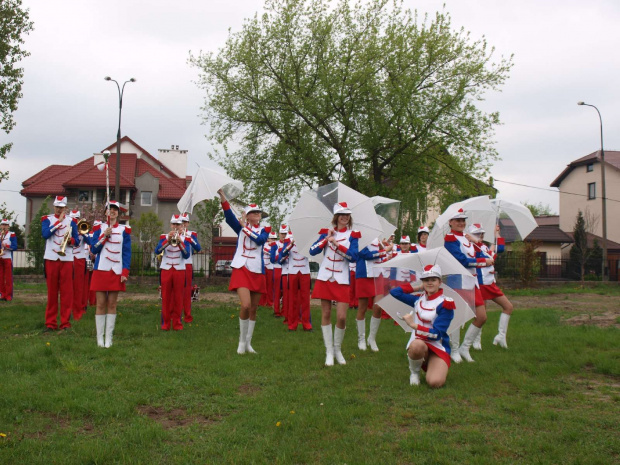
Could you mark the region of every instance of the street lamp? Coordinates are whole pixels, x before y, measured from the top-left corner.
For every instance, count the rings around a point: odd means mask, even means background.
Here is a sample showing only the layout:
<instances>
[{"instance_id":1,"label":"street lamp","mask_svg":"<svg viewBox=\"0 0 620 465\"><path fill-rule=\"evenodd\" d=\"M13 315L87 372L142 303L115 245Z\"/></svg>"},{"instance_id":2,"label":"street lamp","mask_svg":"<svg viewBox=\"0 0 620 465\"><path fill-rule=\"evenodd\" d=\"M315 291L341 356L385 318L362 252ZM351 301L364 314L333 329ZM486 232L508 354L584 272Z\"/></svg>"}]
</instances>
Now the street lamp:
<instances>
[{"instance_id":1,"label":"street lamp","mask_svg":"<svg viewBox=\"0 0 620 465\"><path fill-rule=\"evenodd\" d=\"M597 111L599 117L600 125L601 153L602 198L602 224L603 246L602 281L606 281L607 250L607 226L606 203L606 192L605 169L605 157L603 143L603 129L602 118L600 112L596 106L579 101L577 104L581 106L589 106L593 108Z\"/></svg>"},{"instance_id":2,"label":"street lamp","mask_svg":"<svg viewBox=\"0 0 620 465\"><path fill-rule=\"evenodd\" d=\"M131 78L123 83L122 88L120 86L118 82L109 76L105 76L104 80L109 81L113 81L117 86L119 98L119 115L117 136L116 157L116 165L115 188L115 200L120 202L120 172L121 168L120 161L120 150L121 128L121 120L122 104L124 89L125 85L129 82L136 82L136 78Z\"/></svg>"}]
</instances>

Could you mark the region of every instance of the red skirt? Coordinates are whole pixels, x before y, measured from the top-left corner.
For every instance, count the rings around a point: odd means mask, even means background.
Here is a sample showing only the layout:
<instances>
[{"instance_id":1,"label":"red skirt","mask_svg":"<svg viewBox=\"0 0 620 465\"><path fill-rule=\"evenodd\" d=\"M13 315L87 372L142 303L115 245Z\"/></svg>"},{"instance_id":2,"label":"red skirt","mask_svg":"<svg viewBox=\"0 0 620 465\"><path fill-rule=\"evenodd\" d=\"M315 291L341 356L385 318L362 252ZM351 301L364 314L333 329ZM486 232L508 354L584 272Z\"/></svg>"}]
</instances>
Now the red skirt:
<instances>
[{"instance_id":1,"label":"red skirt","mask_svg":"<svg viewBox=\"0 0 620 465\"><path fill-rule=\"evenodd\" d=\"M485 304L485 299L483 298L481 290L477 287L475 289L475 307L484 306Z\"/></svg>"},{"instance_id":2,"label":"red skirt","mask_svg":"<svg viewBox=\"0 0 620 465\"><path fill-rule=\"evenodd\" d=\"M356 298L368 298L373 297L377 295L381 295L383 288L383 276L376 278L356 278L355 282L355 286Z\"/></svg>"},{"instance_id":3,"label":"red skirt","mask_svg":"<svg viewBox=\"0 0 620 465\"><path fill-rule=\"evenodd\" d=\"M114 271L110 270L106 271L94 270L92 274L90 285L90 291L105 292L126 291L126 283L121 281L121 275L117 275Z\"/></svg>"},{"instance_id":4,"label":"red skirt","mask_svg":"<svg viewBox=\"0 0 620 465\"><path fill-rule=\"evenodd\" d=\"M266 279L264 274L251 272L244 266L242 267L233 269L229 285L229 290L233 291L240 288L246 288L251 292L266 293Z\"/></svg>"},{"instance_id":5,"label":"red skirt","mask_svg":"<svg viewBox=\"0 0 620 465\"><path fill-rule=\"evenodd\" d=\"M349 285L344 284L340 284L335 281L326 281L316 280L314 288L312 292L312 298L315 299L327 300L345 303L349 304Z\"/></svg>"},{"instance_id":6,"label":"red skirt","mask_svg":"<svg viewBox=\"0 0 620 465\"><path fill-rule=\"evenodd\" d=\"M425 342L428 348L429 352L429 359L431 352L436 355L440 358L446 363L449 369L451 362L450 355L445 351L443 351L432 345ZM423 363L422 368L426 373L428 364L428 359L425 359Z\"/></svg>"},{"instance_id":7,"label":"red skirt","mask_svg":"<svg viewBox=\"0 0 620 465\"><path fill-rule=\"evenodd\" d=\"M490 285L481 285L480 290L484 301L491 300L505 295L503 293L499 288L496 283L494 283Z\"/></svg>"}]
</instances>

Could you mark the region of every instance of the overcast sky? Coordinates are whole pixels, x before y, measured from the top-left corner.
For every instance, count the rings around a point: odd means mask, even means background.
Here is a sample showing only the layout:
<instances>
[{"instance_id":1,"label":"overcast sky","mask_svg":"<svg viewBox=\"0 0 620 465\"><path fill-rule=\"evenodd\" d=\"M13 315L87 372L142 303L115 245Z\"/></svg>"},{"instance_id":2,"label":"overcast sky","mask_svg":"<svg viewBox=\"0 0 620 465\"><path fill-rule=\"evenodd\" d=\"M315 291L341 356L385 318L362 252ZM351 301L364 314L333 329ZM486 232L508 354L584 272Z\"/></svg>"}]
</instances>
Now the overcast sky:
<instances>
[{"instance_id":1,"label":"overcast sky","mask_svg":"<svg viewBox=\"0 0 620 465\"><path fill-rule=\"evenodd\" d=\"M15 142L7 160L0 161L0 169L10 171L10 180L0 183L0 198L25 221L25 198L18 194L22 181L51 164L75 164L116 141L118 96L115 84L102 80L107 74L120 81L135 77L137 82L126 86L123 109L122 135L128 135L152 154L173 144L189 151L189 174L193 174L197 163L209 166L206 154L212 149L205 137L207 128L201 124L202 91L193 83L199 73L187 64L188 53L218 49L224 42L230 29L239 31L244 18L252 16L263 5L261 0L162 1L110 0L103 2L87 0L23 0L36 29L26 38L25 48L32 53L23 63L26 81L16 117L17 126L9 136L1 135L0 140ZM495 163L492 172L501 198L516 201L542 202L558 210L558 194L499 182L506 181L547 188L567 163L600 148L599 122L595 109L575 105L580 100L597 105L603 116L606 150L620 149L620 92L617 79L620 69L620 2L609 0L523 0L515 1L479 0L455 0L425 1L405 0L408 7L432 13L446 4L455 28L465 27L476 39L484 35L500 57L514 53L514 67L502 93L489 94L482 107L488 111L499 111L503 125L496 129L497 148L502 160Z\"/></svg>"}]
</instances>

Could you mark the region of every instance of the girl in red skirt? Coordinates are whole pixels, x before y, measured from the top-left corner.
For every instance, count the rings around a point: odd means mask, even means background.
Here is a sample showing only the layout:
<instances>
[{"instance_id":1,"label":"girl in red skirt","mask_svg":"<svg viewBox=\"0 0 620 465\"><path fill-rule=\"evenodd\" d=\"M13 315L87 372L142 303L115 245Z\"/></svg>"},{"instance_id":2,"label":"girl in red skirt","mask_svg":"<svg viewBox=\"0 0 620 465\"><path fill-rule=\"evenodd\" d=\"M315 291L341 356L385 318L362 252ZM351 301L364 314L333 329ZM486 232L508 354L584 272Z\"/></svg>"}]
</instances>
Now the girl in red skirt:
<instances>
[{"instance_id":1,"label":"girl in red skirt","mask_svg":"<svg viewBox=\"0 0 620 465\"><path fill-rule=\"evenodd\" d=\"M95 317L97 334L97 346L107 348L111 347L115 325L118 293L125 290L131 259L131 227L118 224L118 218L120 210L126 211L118 202L110 201L108 213L111 225L102 223L94 227L91 249L91 253L96 255L90 287L90 291L95 291L97 304Z\"/></svg>"},{"instance_id":2,"label":"girl in red skirt","mask_svg":"<svg viewBox=\"0 0 620 465\"><path fill-rule=\"evenodd\" d=\"M333 210L332 229L320 229L318 239L310 249L310 255L315 256L323 252L324 256L320 267L312 294L312 298L320 299L322 312L322 330L326 351L325 366L334 366L334 356L339 364L344 365L346 362L341 352L341 348L346 326L346 314L349 303L349 294L350 276L349 263L357 260L358 248L358 241L361 236L360 232L351 230L353 222L351 212L346 203L335 203ZM331 309L332 300L337 303L337 321L332 340Z\"/></svg>"},{"instance_id":3,"label":"girl in red skirt","mask_svg":"<svg viewBox=\"0 0 620 465\"><path fill-rule=\"evenodd\" d=\"M237 354L256 353L252 347L251 342L256 322L256 311L262 294L266 293L265 269L263 255L263 245L267 242L271 227L261 228L260 223L262 210L255 204L251 204L244 208L241 223L234 215L223 191L220 188L219 193L227 224L238 234L237 247L231 265L233 269L228 290L236 291L240 300L240 312L239 316L240 332Z\"/></svg>"}]
</instances>

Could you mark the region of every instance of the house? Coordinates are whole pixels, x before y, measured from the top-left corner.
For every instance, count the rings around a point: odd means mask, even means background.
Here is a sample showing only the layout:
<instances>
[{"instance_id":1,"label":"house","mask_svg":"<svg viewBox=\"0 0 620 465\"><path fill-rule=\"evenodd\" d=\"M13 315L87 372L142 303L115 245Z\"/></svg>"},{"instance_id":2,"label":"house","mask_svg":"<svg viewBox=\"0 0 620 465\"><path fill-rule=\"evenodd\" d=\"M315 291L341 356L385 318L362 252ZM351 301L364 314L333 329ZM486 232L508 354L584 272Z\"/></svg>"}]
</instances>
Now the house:
<instances>
[{"instance_id":1,"label":"house","mask_svg":"<svg viewBox=\"0 0 620 465\"><path fill-rule=\"evenodd\" d=\"M178 213L177 204L191 181L191 177L186 175L187 169L187 151L174 146L169 149L160 149L156 158L126 135L121 140L120 152L121 156L120 197L121 203L128 207L128 212L119 219L123 222L136 221L143 212L154 211L164 224L168 224L172 214ZM27 200L26 211L27 215L26 224L29 224L47 196L64 195L68 197L68 207L81 209L105 202L106 190L106 180L105 171L101 171L94 165L103 161L102 151L109 150L111 154L109 161L109 173L111 197L113 198L116 173L116 142L75 165L50 165L24 181L21 193Z\"/></svg>"},{"instance_id":2,"label":"house","mask_svg":"<svg viewBox=\"0 0 620 465\"><path fill-rule=\"evenodd\" d=\"M601 152L597 151L571 162L550 185L559 189L560 193L559 209L560 229L565 232L572 233L580 209L584 215L588 214L596 221L591 233L598 237L599 242L602 246L602 225ZM605 164L606 186L607 234L608 240L616 243L620 242L620 151L605 151ZM613 245L608 243L608 249Z\"/></svg>"},{"instance_id":3,"label":"house","mask_svg":"<svg viewBox=\"0 0 620 465\"><path fill-rule=\"evenodd\" d=\"M561 230L559 226L559 215L547 215L534 217L538 225L524 240L527 241L536 241L540 244L536 251L548 258L561 259L564 254L564 250L574 242L572 236ZM516 241L523 240L519 236L512 220L508 218L502 218L499 220L500 228L500 234L505 239L507 252L512 250L512 244Z\"/></svg>"}]
</instances>

